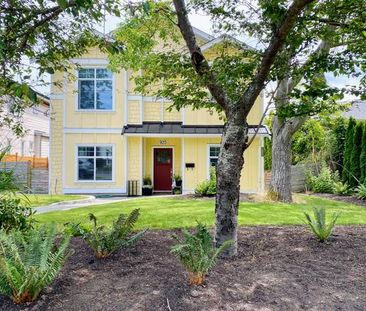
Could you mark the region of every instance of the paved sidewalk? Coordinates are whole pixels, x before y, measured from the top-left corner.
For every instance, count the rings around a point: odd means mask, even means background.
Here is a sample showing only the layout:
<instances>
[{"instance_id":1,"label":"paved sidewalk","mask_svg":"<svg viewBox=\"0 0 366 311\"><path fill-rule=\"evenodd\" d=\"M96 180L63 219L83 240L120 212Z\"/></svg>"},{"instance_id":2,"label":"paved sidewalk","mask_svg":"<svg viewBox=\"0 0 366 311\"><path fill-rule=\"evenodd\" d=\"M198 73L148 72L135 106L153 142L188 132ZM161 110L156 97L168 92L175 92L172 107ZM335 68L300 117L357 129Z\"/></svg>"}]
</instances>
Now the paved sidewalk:
<instances>
[{"instance_id":1,"label":"paved sidewalk","mask_svg":"<svg viewBox=\"0 0 366 311\"><path fill-rule=\"evenodd\" d=\"M95 198L91 196L90 198L77 201L68 201L55 203L47 206L34 207L34 209L38 214L55 211L64 211L84 207L99 205L119 202L138 199L147 198L142 196L134 197L115 197ZM149 198L164 198L178 196L176 195L156 195L152 196L147 197Z\"/></svg>"}]
</instances>

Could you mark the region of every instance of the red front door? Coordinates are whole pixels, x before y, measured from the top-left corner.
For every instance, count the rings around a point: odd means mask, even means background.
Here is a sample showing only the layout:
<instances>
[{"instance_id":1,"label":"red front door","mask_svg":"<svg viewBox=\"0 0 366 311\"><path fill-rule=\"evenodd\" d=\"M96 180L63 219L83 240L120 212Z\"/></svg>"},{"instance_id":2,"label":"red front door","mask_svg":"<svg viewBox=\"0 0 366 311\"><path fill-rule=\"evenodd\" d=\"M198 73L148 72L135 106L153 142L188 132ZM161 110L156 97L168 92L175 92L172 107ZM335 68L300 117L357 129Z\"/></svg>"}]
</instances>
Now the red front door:
<instances>
[{"instance_id":1,"label":"red front door","mask_svg":"<svg viewBox=\"0 0 366 311\"><path fill-rule=\"evenodd\" d=\"M173 156L172 148L155 148L154 151L154 191L171 191L172 181L172 168Z\"/></svg>"}]
</instances>

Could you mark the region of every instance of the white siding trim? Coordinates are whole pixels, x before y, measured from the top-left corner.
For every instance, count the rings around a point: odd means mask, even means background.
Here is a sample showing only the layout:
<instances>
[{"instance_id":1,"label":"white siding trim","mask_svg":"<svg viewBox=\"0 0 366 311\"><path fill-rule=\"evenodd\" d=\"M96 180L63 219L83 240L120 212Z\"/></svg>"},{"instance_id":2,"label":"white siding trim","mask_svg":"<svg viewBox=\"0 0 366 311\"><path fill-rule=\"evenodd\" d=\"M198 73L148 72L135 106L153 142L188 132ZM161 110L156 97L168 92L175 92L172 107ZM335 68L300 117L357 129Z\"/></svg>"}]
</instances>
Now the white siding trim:
<instances>
[{"instance_id":1,"label":"white siding trim","mask_svg":"<svg viewBox=\"0 0 366 311\"><path fill-rule=\"evenodd\" d=\"M64 128L63 131L65 133L80 134L120 134L121 136L122 130L121 128L120 128Z\"/></svg>"},{"instance_id":2,"label":"white siding trim","mask_svg":"<svg viewBox=\"0 0 366 311\"><path fill-rule=\"evenodd\" d=\"M64 100L65 96L65 94L63 93L59 93L57 94L50 94L49 96L51 101L52 100Z\"/></svg>"},{"instance_id":3,"label":"white siding trim","mask_svg":"<svg viewBox=\"0 0 366 311\"><path fill-rule=\"evenodd\" d=\"M63 188L63 193L68 194L115 194L126 194L126 189L125 187L119 188L113 188L107 187L109 188Z\"/></svg>"},{"instance_id":4,"label":"white siding trim","mask_svg":"<svg viewBox=\"0 0 366 311\"><path fill-rule=\"evenodd\" d=\"M124 108L124 124L127 125L128 123L128 104L129 106L128 99L128 72L126 69L124 72L124 104L123 102Z\"/></svg>"},{"instance_id":5,"label":"white siding trim","mask_svg":"<svg viewBox=\"0 0 366 311\"><path fill-rule=\"evenodd\" d=\"M185 186L185 144L184 137L182 137L181 140L181 169L182 187L182 193L183 193Z\"/></svg>"},{"instance_id":6,"label":"white siding trim","mask_svg":"<svg viewBox=\"0 0 366 311\"><path fill-rule=\"evenodd\" d=\"M109 65L109 63L108 59L96 58L73 58L69 61L72 63L79 65L105 65L105 66Z\"/></svg>"}]
</instances>

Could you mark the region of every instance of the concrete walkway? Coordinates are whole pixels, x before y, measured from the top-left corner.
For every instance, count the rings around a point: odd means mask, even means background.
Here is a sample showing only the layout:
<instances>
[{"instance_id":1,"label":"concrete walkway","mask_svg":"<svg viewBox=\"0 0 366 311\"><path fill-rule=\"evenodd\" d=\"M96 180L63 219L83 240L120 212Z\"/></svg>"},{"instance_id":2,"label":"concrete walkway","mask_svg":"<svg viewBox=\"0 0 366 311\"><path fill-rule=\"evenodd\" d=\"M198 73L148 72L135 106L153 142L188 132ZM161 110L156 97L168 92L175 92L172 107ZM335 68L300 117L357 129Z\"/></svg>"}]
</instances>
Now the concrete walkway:
<instances>
[{"instance_id":1,"label":"concrete walkway","mask_svg":"<svg viewBox=\"0 0 366 311\"><path fill-rule=\"evenodd\" d=\"M147 198L142 196L136 197L114 197L96 198L90 195L87 199L83 199L74 201L67 201L54 203L46 206L34 207L34 209L38 214L50 212L55 211L65 211L78 208L106 204L138 199ZM156 195L152 196L149 196L149 198L163 198L172 197L177 195Z\"/></svg>"}]
</instances>

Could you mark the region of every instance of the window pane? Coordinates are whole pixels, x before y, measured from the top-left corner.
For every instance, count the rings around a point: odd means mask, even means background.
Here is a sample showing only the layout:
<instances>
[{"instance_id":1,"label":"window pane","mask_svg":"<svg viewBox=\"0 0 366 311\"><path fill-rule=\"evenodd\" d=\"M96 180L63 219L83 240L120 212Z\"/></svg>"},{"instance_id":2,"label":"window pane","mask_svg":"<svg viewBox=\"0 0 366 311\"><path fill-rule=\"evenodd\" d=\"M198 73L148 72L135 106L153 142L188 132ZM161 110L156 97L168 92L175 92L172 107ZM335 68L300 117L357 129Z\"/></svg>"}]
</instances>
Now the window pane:
<instances>
[{"instance_id":1,"label":"window pane","mask_svg":"<svg viewBox=\"0 0 366 311\"><path fill-rule=\"evenodd\" d=\"M79 146L81 147L78 147L78 155L81 156L94 156L94 147L83 146Z\"/></svg>"},{"instance_id":2,"label":"window pane","mask_svg":"<svg viewBox=\"0 0 366 311\"><path fill-rule=\"evenodd\" d=\"M78 76L80 78L94 78L95 76L95 70L92 68L81 68L83 69L79 69Z\"/></svg>"},{"instance_id":3,"label":"window pane","mask_svg":"<svg viewBox=\"0 0 366 311\"><path fill-rule=\"evenodd\" d=\"M210 166L216 167L217 165L218 159L216 158L211 158L210 161Z\"/></svg>"},{"instance_id":4,"label":"window pane","mask_svg":"<svg viewBox=\"0 0 366 311\"><path fill-rule=\"evenodd\" d=\"M103 81L98 81L96 82L97 88L97 109L106 110L111 110L112 108L112 81L108 80L101 80Z\"/></svg>"},{"instance_id":5,"label":"window pane","mask_svg":"<svg viewBox=\"0 0 366 311\"><path fill-rule=\"evenodd\" d=\"M96 156L112 156L112 147L96 147Z\"/></svg>"},{"instance_id":6,"label":"window pane","mask_svg":"<svg viewBox=\"0 0 366 311\"><path fill-rule=\"evenodd\" d=\"M79 109L94 109L94 81L86 80L79 80Z\"/></svg>"},{"instance_id":7,"label":"window pane","mask_svg":"<svg viewBox=\"0 0 366 311\"><path fill-rule=\"evenodd\" d=\"M210 148L210 157L218 157L219 155L220 147L212 146Z\"/></svg>"},{"instance_id":8,"label":"window pane","mask_svg":"<svg viewBox=\"0 0 366 311\"><path fill-rule=\"evenodd\" d=\"M97 159L96 160L96 180L112 180L112 159L99 158Z\"/></svg>"},{"instance_id":9,"label":"window pane","mask_svg":"<svg viewBox=\"0 0 366 311\"><path fill-rule=\"evenodd\" d=\"M99 79L112 79L112 72L110 70L103 68L100 68L96 69L96 78Z\"/></svg>"},{"instance_id":10,"label":"window pane","mask_svg":"<svg viewBox=\"0 0 366 311\"><path fill-rule=\"evenodd\" d=\"M84 158L82 158L78 160L78 179L81 180L94 180L94 159Z\"/></svg>"}]
</instances>

